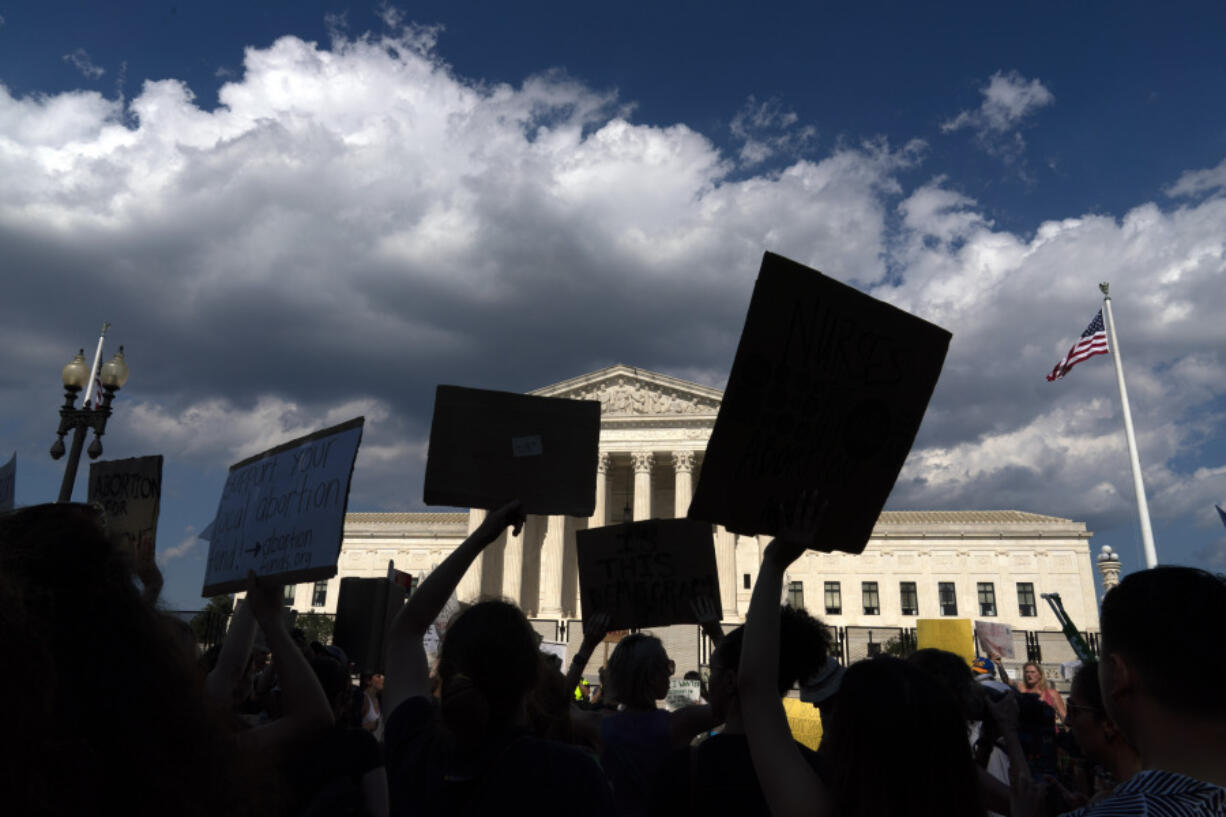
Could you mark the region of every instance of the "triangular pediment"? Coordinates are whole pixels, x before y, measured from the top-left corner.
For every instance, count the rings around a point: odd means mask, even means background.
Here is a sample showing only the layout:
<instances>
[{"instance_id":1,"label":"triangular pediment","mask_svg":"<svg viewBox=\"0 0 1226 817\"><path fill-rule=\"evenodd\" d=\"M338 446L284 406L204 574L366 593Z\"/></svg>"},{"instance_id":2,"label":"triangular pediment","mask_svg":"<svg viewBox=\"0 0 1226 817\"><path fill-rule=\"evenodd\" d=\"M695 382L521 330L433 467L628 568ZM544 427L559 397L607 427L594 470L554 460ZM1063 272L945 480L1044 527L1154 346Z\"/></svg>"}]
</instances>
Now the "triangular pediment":
<instances>
[{"instance_id":1,"label":"triangular pediment","mask_svg":"<svg viewBox=\"0 0 1226 817\"><path fill-rule=\"evenodd\" d=\"M532 395L578 399L599 400L602 405L602 416L658 416L699 415L714 416L718 411L722 395L720 390L671 376L621 364L616 364L606 368L532 391Z\"/></svg>"}]
</instances>

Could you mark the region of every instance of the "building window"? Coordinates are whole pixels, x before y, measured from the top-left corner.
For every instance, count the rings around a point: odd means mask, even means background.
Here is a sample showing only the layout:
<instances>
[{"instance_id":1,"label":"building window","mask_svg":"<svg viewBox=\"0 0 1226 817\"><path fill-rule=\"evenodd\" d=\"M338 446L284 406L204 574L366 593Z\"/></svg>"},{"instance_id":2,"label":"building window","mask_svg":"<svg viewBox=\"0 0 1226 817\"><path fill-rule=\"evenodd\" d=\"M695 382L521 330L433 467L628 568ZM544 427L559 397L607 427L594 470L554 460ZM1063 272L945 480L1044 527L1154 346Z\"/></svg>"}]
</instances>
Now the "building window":
<instances>
[{"instance_id":1,"label":"building window","mask_svg":"<svg viewBox=\"0 0 1226 817\"><path fill-rule=\"evenodd\" d=\"M743 589L751 589L751 574L745 573L743 576Z\"/></svg>"},{"instance_id":2,"label":"building window","mask_svg":"<svg viewBox=\"0 0 1226 817\"><path fill-rule=\"evenodd\" d=\"M836 581L826 581L824 584L824 592L825 610L827 614L832 614L836 615L841 614L842 611L840 582Z\"/></svg>"},{"instance_id":3,"label":"building window","mask_svg":"<svg viewBox=\"0 0 1226 817\"><path fill-rule=\"evenodd\" d=\"M1019 582L1017 585L1017 591L1020 616L1027 617L1033 617L1037 615L1033 582Z\"/></svg>"},{"instance_id":4,"label":"building window","mask_svg":"<svg viewBox=\"0 0 1226 817\"><path fill-rule=\"evenodd\" d=\"M326 605L327 591L327 580L316 581L313 588L312 603L312 607L322 607Z\"/></svg>"},{"instance_id":5,"label":"building window","mask_svg":"<svg viewBox=\"0 0 1226 817\"><path fill-rule=\"evenodd\" d=\"M958 614L955 587L954 582L938 582L939 603L941 610L941 615L950 616L955 616Z\"/></svg>"},{"instance_id":6,"label":"building window","mask_svg":"<svg viewBox=\"0 0 1226 817\"><path fill-rule=\"evenodd\" d=\"M788 583L787 594L787 604L795 610L799 610L804 609L804 594L802 581L792 581Z\"/></svg>"},{"instance_id":7,"label":"building window","mask_svg":"<svg viewBox=\"0 0 1226 817\"><path fill-rule=\"evenodd\" d=\"M283 593L283 604L291 607L294 603L296 590L296 585L291 584L284 586Z\"/></svg>"},{"instance_id":8,"label":"building window","mask_svg":"<svg viewBox=\"0 0 1226 817\"><path fill-rule=\"evenodd\" d=\"M978 582L977 588L980 611L980 615L987 617L992 617L996 616L996 602L993 582Z\"/></svg>"},{"instance_id":9,"label":"building window","mask_svg":"<svg viewBox=\"0 0 1226 817\"><path fill-rule=\"evenodd\" d=\"M878 583L874 581L872 582L862 582L862 587L863 607L865 615L880 615L880 608Z\"/></svg>"},{"instance_id":10,"label":"building window","mask_svg":"<svg viewBox=\"0 0 1226 817\"><path fill-rule=\"evenodd\" d=\"M917 587L915 582L900 582L900 591L901 611L903 616L914 616L918 615L918 606Z\"/></svg>"}]
</instances>

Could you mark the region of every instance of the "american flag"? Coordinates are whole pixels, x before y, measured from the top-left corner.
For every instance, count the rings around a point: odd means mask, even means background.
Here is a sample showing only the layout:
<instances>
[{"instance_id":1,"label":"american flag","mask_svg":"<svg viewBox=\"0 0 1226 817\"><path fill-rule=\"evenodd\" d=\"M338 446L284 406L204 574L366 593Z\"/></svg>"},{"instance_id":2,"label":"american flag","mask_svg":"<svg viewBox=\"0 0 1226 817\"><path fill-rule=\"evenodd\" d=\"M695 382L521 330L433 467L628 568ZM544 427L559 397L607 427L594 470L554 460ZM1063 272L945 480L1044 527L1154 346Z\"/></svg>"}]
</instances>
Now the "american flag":
<instances>
[{"instance_id":1,"label":"american flag","mask_svg":"<svg viewBox=\"0 0 1226 817\"><path fill-rule=\"evenodd\" d=\"M1063 359L1059 362L1047 376L1048 382L1063 378L1076 364L1095 355L1109 353L1107 337L1103 321L1101 308L1078 340Z\"/></svg>"}]
</instances>

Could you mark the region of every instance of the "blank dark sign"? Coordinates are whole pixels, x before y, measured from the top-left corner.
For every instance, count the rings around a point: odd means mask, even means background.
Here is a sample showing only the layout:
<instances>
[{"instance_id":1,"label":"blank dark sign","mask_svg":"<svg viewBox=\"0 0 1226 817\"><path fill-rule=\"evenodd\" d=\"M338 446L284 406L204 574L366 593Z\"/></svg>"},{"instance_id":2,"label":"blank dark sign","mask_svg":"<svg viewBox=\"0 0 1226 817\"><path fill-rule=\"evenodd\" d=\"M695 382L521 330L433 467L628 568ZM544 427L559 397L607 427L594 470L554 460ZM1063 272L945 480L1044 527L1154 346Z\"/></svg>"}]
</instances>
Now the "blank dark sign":
<instances>
[{"instance_id":1,"label":"blank dark sign","mask_svg":"<svg viewBox=\"0 0 1226 817\"><path fill-rule=\"evenodd\" d=\"M601 611L609 613L611 630L697 622L689 602L703 595L711 599L716 609L721 609L711 524L687 519L653 520L577 531L577 556L582 607L586 617Z\"/></svg>"},{"instance_id":2,"label":"blank dark sign","mask_svg":"<svg viewBox=\"0 0 1226 817\"><path fill-rule=\"evenodd\" d=\"M911 447L943 365L951 333L782 256L765 253L744 328L688 517L723 524L729 531L749 535L778 533L781 505L787 514L803 490L816 491L827 503L813 548L861 553Z\"/></svg>"},{"instance_id":3,"label":"blank dark sign","mask_svg":"<svg viewBox=\"0 0 1226 817\"><path fill-rule=\"evenodd\" d=\"M424 486L425 504L494 509L513 499L520 499L526 514L586 516L594 513L601 403L440 385L436 392Z\"/></svg>"}]
</instances>

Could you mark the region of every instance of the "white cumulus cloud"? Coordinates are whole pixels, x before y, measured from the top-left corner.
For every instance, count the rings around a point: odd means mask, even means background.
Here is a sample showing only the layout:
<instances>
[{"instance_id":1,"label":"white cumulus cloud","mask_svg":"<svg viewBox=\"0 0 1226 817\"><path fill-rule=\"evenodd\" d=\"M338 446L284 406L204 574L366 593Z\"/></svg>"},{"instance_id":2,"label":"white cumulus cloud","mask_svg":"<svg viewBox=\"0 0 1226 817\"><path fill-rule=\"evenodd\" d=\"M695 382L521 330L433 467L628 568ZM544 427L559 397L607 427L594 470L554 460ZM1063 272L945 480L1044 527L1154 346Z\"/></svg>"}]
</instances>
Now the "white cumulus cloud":
<instances>
[{"instance_id":1,"label":"white cumulus cloud","mask_svg":"<svg viewBox=\"0 0 1226 817\"><path fill-rule=\"evenodd\" d=\"M1038 78L1028 80L1015 70L1006 72L998 71L992 74L987 83L981 90L983 101L977 109L964 110L941 124L942 133L949 133L963 129L969 129L974 132L977 142L988 152L1010 162L1016 160L1024 150L1025 142L1018 128L1036 111L1054 102L1055 96Z\"/></svg>"},{"instance_id":2,"label":"white cumulus cloud","mask_svg":"<svg viewBox=\"0 0 1226 817\"><path fill-rule=\"evenodd\" d=\"M62 59L77 69L82 75L88 79L95 79L99 78L105 74L105 69L95 64L94 63L84 48L79 48L63 56Z\"/></svg>"}]
</instances>

